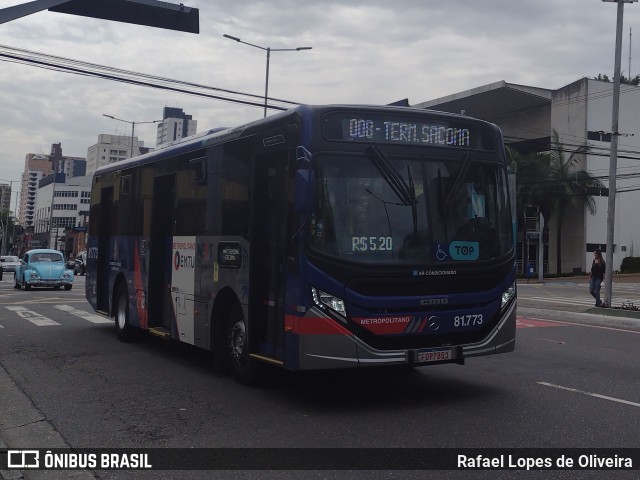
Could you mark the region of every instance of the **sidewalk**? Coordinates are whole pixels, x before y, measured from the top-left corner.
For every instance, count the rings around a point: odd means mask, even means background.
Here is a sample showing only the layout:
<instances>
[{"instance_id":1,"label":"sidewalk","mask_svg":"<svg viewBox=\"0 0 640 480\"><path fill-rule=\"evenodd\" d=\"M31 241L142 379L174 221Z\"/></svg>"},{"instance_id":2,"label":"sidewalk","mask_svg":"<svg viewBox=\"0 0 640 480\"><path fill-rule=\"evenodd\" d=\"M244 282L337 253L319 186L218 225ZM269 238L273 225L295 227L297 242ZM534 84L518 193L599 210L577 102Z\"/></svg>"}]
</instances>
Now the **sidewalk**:
<instances>
[{"instance_id":1,"label":"sidewalk","mask_svg":"<svg viewBox=\"0 0 640 480\"><path fill-rule=\"evenodd\" d=\"M525 278L518 278L517 283L541 284L565 283L569 282L579 284L589 284L589 277L587 273L583 275L579 275L563 277L555 277L543 278L543 282L538 282L537 274L529 279ZM620 283L640 283L640 273L632 273L630 274L614 274L612 280L613 284Z\"/></svg>"},{"instance_id":2,"label":"sidewalk","mask_svg":"<svg viewBox=\"0 0 640 480\"><path fill-rule=\"evenodd\" d=\"M614 299L613 308L582 307L574 305L558 306L547 308L518 307L517 312L518 316L533 318L539 318L578 323L613 328L640 331L640 311L621 309ZM516 280L518 284L528 284L548 285L559 284L586 285L590 282L587 274L578 276L545 278L539 283L537 277L528 279L524 278ZM612 281L615 289L615 284L628 283L640 283L640 273L632 274L614 274Z\"/></svg>"}]
</instances>

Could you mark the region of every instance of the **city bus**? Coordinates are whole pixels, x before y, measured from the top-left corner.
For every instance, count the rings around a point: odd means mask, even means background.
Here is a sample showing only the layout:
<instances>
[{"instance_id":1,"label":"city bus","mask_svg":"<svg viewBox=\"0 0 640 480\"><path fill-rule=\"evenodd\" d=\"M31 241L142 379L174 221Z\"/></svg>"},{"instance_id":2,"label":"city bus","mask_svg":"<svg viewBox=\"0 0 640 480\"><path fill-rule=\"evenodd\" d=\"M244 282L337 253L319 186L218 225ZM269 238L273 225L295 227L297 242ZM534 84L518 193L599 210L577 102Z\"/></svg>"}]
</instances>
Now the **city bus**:
<instances>
[{"instance_id":1,"label":"city bus","mask_svg":"<svg viewBox=\"0 0 640 480\"><path fill-rule=\"evenodd\" d=\"M502 134L495 125L465 116L405 107L303 105L236 128L216 129L184 139L147 154L99 168L93 175L86 269L86 297L95 310L114 318L117 337L129 342L143 331L210 351L214 367L230 371L239 382L250 383L266 363L292 371L385 366L410 367L450 363L462 364L470 357L510 352L514 349L516 318L515 230Z\"/></svg>"}]
</instances>

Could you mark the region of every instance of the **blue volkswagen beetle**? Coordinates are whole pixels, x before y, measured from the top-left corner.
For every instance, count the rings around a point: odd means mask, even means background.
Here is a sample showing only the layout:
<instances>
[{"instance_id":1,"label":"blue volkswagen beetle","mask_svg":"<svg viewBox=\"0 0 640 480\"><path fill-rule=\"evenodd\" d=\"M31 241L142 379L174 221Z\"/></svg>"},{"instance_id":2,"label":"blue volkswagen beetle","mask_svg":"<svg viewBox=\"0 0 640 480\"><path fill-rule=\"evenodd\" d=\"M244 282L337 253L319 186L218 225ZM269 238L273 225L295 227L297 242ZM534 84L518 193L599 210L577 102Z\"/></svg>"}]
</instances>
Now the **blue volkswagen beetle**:
<instances>
[{"instance_id":1,"label":"blue volkswagen beetle","mask_svg":"<svg viewBox=\"0 0 640 480\"><path fill-rule=\"evenodd\" d=\"M74 278L74 272L66 268L64 258L61 252L51 249L35 249L26 252L19 266L15 272L15 288L20 289L23 285L25 290L29 290L33 287L52 287L58 290L62 285L65 290L71 290Z\"/></svg>"}]
</instances>

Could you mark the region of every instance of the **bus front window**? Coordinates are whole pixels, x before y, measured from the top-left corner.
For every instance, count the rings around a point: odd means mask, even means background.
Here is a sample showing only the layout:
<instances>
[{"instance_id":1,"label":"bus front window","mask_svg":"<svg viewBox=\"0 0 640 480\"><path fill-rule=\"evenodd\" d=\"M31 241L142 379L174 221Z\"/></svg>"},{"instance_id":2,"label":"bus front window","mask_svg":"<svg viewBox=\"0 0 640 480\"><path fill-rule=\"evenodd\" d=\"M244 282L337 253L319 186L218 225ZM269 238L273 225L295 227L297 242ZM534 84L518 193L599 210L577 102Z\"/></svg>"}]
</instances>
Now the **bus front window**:
<instances>
[{"instance_id":1,"label":"bus front window","mask_svg":"<svg viewBox=\"0 0 640 480\"><path fill-rule=\"evenodd\" d=\"M463 152L459 161L388 156L382 152L369 152L368 156L318 156L317 161L317 202L309 224L310 243L313 248L322 253L360 263L400 264L423 265L494 258L510 251L512 247L512 234L505 173L496 163L480 163L473 160L472 156Z\"/></svg>"}]
</instances>

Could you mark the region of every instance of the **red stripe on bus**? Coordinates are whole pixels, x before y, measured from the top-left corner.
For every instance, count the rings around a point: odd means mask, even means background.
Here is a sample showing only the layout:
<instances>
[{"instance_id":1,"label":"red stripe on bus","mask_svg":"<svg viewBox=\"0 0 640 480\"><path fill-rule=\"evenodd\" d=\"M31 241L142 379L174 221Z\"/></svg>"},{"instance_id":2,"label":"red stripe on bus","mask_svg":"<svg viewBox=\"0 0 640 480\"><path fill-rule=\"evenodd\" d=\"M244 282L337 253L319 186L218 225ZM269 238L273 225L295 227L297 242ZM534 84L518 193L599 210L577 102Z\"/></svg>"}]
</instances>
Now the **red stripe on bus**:
<instances>
[{"instance_id":1,"label":"red stripe on bus","mask_svg":"<svg viewBox=\"0 0 640 480\"><path fill-rule=\"evenodd\" d=\"M321 317L300 317L293 315L285 315L285 331L301 335L352 335L352 333L345 327L341 325L336 321L329 318Z\"/></svg>"}]
</instances>

